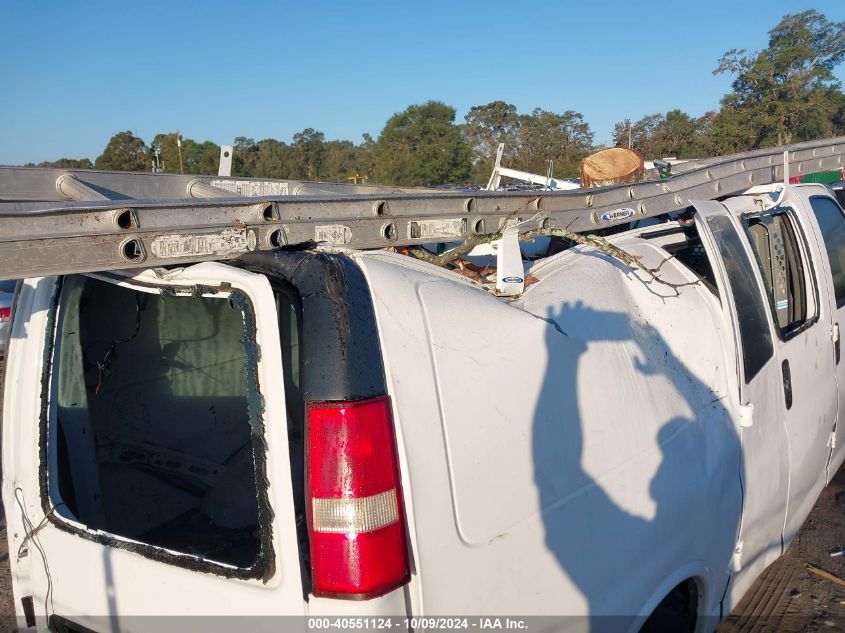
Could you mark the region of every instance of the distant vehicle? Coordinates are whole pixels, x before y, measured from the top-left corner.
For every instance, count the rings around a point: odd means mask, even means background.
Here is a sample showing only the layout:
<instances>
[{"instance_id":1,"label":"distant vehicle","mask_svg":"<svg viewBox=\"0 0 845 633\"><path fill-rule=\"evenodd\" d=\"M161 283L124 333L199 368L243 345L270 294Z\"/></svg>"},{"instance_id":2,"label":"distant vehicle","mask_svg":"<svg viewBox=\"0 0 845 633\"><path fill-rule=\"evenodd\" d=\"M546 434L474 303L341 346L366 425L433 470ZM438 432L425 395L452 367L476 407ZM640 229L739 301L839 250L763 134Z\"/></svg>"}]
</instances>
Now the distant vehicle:
<instances>
[{"instance_id":1,"label":"distant vehicle","mask_svg":"<svg viewBox=\"0 0 845 633\"><path fill-rule=\"evenodd\" d=\"M5 355L6 341L8 333L8 327L16 284L16 281L0 281L0 359Z\"/></svg>"},{"instance_id":2,"label":"distant vehicle","mask_svg":"<svg viewBox=\"0 0 845 633\"><path fill-rule=\"evenodd\" d=\"M828 188L843 208L845 208L845 180L841 181L835 182L828 184Z\"/></svg>"},{"instance_id":3,"label":"distant vehicle","mask_svg":"<svg viewBox=\"0 0 845 633\"><path fill-rule=\"evenodd\" d=\"M828 185L841 181L845 181L845 168L825 171L820 171L794 176L789 179L790 184L807 184L814 183Z\"/></svg>"}]
</instances>

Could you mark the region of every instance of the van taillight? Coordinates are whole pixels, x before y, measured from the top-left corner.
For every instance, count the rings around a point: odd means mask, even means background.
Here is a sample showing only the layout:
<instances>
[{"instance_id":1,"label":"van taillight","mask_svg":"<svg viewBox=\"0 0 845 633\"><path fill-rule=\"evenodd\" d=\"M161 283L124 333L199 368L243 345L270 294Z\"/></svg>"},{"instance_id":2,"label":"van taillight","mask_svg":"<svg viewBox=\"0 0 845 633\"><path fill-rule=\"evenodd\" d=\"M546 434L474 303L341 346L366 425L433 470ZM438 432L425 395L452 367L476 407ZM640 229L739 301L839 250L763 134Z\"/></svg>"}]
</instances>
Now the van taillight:
<instances>
[{"instance_id":1,"label":"van taillight","mask_svg":"<svg viewBox=\"0 0 845 633\"><path fill-rule=\"evenodd\" d=\"M0 322L6 321L9 319L11 312L11 308L9 307L4 307L0 308Z\"/></svg>"},{"instance_id":2,"label":"van taillight","mask_svg":"<svg viewBox=\"0 0 845 633\"><path fill-rule=\"evenodd\" d=\"M404 584L409 580L410 570L404 512L390 399L384 396L360 401L337 403L307 403L306 490L312 578L312 590L315 595L359 599L379 596Z\"/></svg>"}]
</instances>

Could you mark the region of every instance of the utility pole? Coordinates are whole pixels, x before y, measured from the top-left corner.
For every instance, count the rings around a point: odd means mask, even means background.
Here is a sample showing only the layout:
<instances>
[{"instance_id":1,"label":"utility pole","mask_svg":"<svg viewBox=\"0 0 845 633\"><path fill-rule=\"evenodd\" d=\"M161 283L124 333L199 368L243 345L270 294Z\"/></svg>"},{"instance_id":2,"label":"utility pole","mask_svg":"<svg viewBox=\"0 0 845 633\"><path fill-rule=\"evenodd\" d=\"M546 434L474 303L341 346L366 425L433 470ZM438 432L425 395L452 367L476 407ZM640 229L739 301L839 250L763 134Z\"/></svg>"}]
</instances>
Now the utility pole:
<instances>
[{"instance_id":1,"label":"utility pole","mask_svg":"<svg viewBox=\"0 0 845 633\"><path fill-rule=\"evenodd\" d=\"M628 133L628 149L632 149L632 126L629 120Z\"/></svg>"},{"instance_id":2,"label":"utility pole","mask_svg":"<svg viewBox=\"0 0 845 633\"><path fill-rule=\"evenodd\" d=\"M176 138L178 157L179 158L180 174L184 174L182 157L181 148L181 141L179 132L177 129L176 134Z\"/></svg>"}]
</instances>

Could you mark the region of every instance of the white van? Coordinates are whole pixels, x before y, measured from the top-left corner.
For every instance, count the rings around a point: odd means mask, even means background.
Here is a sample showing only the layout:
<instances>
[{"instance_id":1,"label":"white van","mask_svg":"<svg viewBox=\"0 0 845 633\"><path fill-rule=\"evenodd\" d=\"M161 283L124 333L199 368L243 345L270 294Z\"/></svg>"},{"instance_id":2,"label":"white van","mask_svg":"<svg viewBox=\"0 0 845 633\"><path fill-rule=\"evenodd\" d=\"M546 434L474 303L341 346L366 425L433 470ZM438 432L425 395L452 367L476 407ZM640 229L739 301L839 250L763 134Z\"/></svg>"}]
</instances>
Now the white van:
<instances>
[{"instance_id":1,"label":"white van","mask_svg":"<svg viewBox=\"0 0 845 633\"><path fill-rule=\"evenodd\" d=\"M16 607L22 625L68 631L189 629L376 628L477 628L480 616L546 616L525 626L561 630L713 630L763 570L787 548L827 481L845 459L845 430L837 422L845 394L839 335L845 304L845 215L824 186L793 186L778 205L766 194L695 204L695 224L674 221L620 233L610 241L659 271L662 284L589 247L572 248L534 262L529 272L537 281L515 300L497 297L469 278L396 253L334 249L266 253L178 268L26 279L20 290L12 320L3 403L3 485Z\"/></svg>"}]
</instances>

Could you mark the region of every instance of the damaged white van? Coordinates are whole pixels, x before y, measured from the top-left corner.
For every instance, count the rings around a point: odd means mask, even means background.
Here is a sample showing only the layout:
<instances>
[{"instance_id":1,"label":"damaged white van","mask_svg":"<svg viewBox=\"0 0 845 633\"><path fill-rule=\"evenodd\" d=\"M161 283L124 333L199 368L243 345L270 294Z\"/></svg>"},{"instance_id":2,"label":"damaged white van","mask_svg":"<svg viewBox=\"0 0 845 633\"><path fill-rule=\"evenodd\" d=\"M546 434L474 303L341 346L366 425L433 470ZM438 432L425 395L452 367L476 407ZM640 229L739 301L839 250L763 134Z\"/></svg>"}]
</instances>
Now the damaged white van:
<instances>
[{"instance_id":1,"label":"damaged white van","mask_svg":"<svg viewBox=\"0 0 845 633\"><path fill-rule=\"evenodd\" d=\"M631 229L609 240L658 272L663 284L590 247L569 248L525 265L536 282L515 300L497 297L476 281L394 252L340 250L280 251L178 268L25 279L13 307L3 401L2 488L19 625L65 631L241 630L344 627L442 629L431 616L448 616L456 629L470 616L549 616L528 622L528 628L583 631L712 631L762 571L787 548L823 487L845 459L845 430L837 423L845 392L839 333L845 308L845 214L822 186L801 184L780 198L759 194L695 204L694 223L682 220ZM552 239L550 254L564 246Z\"/></svg>"}]
</instances>

